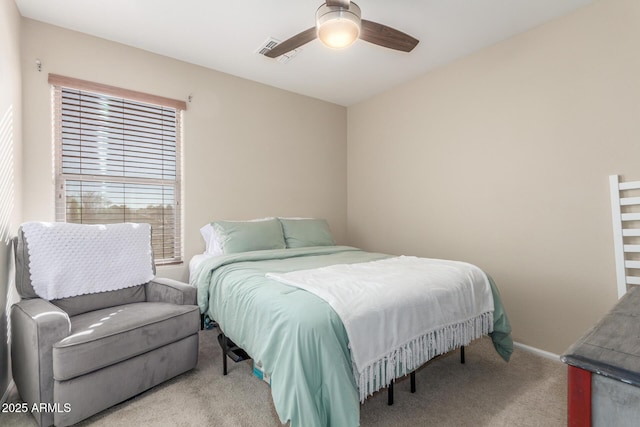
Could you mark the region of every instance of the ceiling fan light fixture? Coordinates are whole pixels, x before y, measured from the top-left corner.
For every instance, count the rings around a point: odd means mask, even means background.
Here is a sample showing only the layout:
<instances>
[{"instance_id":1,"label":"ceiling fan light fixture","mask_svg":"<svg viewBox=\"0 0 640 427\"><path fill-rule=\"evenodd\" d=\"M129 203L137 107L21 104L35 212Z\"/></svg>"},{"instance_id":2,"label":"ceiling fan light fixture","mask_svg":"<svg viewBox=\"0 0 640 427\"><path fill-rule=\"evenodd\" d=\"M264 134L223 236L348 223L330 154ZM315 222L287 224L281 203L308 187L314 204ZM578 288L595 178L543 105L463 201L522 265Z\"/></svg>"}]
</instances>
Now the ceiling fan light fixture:
<instances>
[{"instance_id":1,"label":"ceiling fan light fixture","mask_svg":"<svg viewBox=\"0 0 640 427\"><path fill-rule=\"evenodd\" d=\"M360 36L361 24L361 10L355 3L351 2L348 9L337 6L328 6L324 4L320 6L316 13L316 23L317 35L321 42L328 47L335 49L346 48L355 42Z\"/></svg>"}]
</instances>

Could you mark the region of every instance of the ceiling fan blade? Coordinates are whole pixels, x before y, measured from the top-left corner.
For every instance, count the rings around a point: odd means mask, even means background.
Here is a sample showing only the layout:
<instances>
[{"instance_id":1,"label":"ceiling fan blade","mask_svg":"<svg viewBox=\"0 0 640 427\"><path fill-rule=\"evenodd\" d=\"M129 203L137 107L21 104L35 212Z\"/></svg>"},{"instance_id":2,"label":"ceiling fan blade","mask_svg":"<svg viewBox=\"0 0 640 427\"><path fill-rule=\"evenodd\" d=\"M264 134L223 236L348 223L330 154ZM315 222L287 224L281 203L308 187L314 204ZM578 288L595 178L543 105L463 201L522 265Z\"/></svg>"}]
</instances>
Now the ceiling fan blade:
<instances>
[{"instance_id":1,"label":"ceiling fan blade","mask_svg":"<svg viewBox=\"0 0 640 427\"><path fill-rule=\"evenodd\" d=\"M361 27L360 39L364 40L371 43L388 48L401 51L408 52L412 51L419 42L420 41L411 36L395 29L384 25L363 19L361 21L362 29Z\"/></svg>"},{"instance_id":2,"label":"ceiling fan blade","mask_svg":"<svg viewBox=\"0 0 640 427\"><path fill-rule=\"evenodd\" d=\"M346 9L348 9L350 4L350 0L326 0L326 5L330 7L333 6L342 7Z\"/></svg>"},{"instance_id":3,"label":"ceiling fan blade","mask_svg":"<svg viewBox=\"0 0 640 427\"><path fill-rule=\"evenodd\" d=\"M312 27L282 42L277 45L272 49L264 54L266 56L271 58L275 58L282 55L303 45L313 40L317 37L316 27Z\"/></svg>"}]
</instances>

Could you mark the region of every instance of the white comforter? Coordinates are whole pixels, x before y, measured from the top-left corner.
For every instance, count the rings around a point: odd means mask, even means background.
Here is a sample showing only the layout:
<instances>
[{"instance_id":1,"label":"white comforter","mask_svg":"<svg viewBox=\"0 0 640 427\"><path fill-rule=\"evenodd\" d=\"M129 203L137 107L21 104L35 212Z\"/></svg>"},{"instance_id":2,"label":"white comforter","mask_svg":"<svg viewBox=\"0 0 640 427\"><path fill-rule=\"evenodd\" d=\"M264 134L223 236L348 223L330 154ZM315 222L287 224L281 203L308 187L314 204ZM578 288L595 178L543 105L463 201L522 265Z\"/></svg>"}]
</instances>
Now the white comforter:
<instances>
[{"instance_id":1,"label":"white comforter","mask_svg":"<svg viewBox=\"0 0 640 427\"><path fill-rule=\"evenodd\" d=\"M360 390L361 402L368 395L387 385L395 378L406 374L437 355L466 344L493 330L493 297L487 276L476 266L463 262L402 256L367 263L345 264L281 274L268 273L267 277L311 292L328 302L340 317L348 334L355 377Z\"/></svg>"}]
</instances>

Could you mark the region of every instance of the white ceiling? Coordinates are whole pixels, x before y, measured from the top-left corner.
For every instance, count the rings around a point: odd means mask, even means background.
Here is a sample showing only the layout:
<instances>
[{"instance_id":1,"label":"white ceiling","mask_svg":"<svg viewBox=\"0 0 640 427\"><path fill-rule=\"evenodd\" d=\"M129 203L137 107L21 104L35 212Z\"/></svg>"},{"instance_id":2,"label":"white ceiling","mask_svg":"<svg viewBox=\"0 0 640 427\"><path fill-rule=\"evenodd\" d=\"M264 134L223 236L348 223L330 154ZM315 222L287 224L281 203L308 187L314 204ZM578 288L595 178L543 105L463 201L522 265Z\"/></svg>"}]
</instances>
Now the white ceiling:
<instances>
[{"instance_id":1,"label":"white ceiling","mask_svg":"<svg viewBox=\"0 0 640 427\"><path fill-rule=\"evenodd\" d=\"M255 53L269 37L284 40L314 25L315 11L323 0L250 0L238 1L198 0L15 0L22 16L118 42L262 83L346 106L356 103L424 73L429 70L563 15L592 2L586 0L359 0L363 18L393 27L417 38L421 41L410 54L379 47L360 40L346 50L330 50L316 40L304 46L301 52L285 64Z\"/></svg>"}]
</instances>

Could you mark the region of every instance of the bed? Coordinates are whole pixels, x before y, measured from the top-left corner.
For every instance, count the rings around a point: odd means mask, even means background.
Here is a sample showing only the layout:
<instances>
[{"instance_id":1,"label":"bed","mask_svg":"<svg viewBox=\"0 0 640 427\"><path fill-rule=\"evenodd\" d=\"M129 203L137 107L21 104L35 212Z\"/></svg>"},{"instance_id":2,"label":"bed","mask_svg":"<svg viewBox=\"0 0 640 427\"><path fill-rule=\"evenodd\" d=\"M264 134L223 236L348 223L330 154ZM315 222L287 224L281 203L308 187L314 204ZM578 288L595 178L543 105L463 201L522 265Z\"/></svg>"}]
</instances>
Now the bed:
<instances>
[{"instance_id":1,"label":"bed","mask_svg":"<svg viewBox=\"0 0 640 427\"><path fill-rule=\"evenodd\" d=\"M434 292L446 296L428 310L400 310L419 314L429 312L430 322L437 321L426 333L370 364L356 362L355 354L367 357L356 343L392 341L399 335L408 333L406 325L413 324L417 317L403 322L397 312L386 312L379 301L373 308L365 308L355 317L368 316L369 330L361 330L358 340L352 335L357 328L348 317L361 303L349 305L347 297L347 313L329 297L325 299L312 288L305 288L304 278L319 280L321 293L328 276L338 280L328 280L339 288L351 289L351 270L382 268L383 264L412 265L407 263L434 264L438 261L367 252L353 247L335 245L326 221L311 219L269 219L251 222L220 221L213 223L214 242L202 232L208 247L219 246L211 253L197 256L190 262L190 281L198 290L198 302L201 312L217 322L224 334L249 354L271 378L271 391L275 407L281 422L295 426L358 426L360 405L366 397L434 357L464 345L486 334L491 336L498 353L507 361L512 351L510 327L496 287L490 277L482 274L487 283L491 309L481 308L479 315L451 322L439 318L451 310L443 301L464 307L478 305L479 297L461 298L467 302L456 303L441 282L437 284ZM444 261L443 270L449 270L456 261ZM375 277L381 277L380 270L372 270ZM362 295L353 300L364 301ZM364 300L373 291L367 290Z\"/></svg>"}]
</instances>

